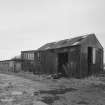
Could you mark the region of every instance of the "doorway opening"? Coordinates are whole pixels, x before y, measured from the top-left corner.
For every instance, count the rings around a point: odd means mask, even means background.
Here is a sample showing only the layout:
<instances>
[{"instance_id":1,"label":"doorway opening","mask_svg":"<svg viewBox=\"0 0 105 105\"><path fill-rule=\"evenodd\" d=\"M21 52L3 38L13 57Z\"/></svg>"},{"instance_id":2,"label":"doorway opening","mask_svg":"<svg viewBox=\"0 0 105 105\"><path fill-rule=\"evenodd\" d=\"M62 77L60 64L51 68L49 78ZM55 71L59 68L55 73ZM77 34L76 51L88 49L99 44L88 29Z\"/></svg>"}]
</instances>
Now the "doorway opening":
<instances>
[{"instance_id":1,"label":"doorway opening","mask_svg":"<svg viewBox=\"0 0 105 105\"><path fill-rule=\"evenodd\" d=\"M68 53L66 52L62 53L58 53L58 73L60 73L64 76L68 75L67 74L66 69L65 71L65 67L67 67L68 61Z\"/></svg>"},{"instance_id":2,"label":"doorway opening","mask_svg":"<svg viewBox=\"0 0 105 105\"><path fill-rule=\"evenodd\" d=\"M88 47L88 75L91 75L92 73L92 66L93 56L92 51L93 53L93 48L92 47Z\"/></svg>"}]
</instances>

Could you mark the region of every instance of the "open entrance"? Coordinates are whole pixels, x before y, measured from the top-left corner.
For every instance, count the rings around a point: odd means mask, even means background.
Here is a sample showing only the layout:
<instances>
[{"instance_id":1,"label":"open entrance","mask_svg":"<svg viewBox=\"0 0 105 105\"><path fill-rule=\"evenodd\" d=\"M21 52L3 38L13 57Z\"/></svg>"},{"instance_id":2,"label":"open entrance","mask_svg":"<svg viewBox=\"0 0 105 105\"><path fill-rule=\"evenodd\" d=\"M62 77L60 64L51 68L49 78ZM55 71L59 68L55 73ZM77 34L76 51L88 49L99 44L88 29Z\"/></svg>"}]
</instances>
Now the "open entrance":
<instances>
[{"instance_id":1,"label":"open entrance","mask_svg":"<svg viewBox=\"0 0 105 105\"><path fill-rule=\"evenodd\" d=\"M93 53L93 48L92 47L88 47L88 75L91 75L92 73L92 66L93 56L92 51Z\"/></svg>"},{"instance_id":2,"label":"open entrance","mask_svg":"<svg viewBox=\"0 0 105 105\"><path fill-rule=\"evenodd\" d=\"M58 73L60 73L64 76L68 75L67 74L66 70L65 69L66 65L67 67L68 61L68 53L66 52L62 53L58 53Z\"/></svg>"}]
</instances>

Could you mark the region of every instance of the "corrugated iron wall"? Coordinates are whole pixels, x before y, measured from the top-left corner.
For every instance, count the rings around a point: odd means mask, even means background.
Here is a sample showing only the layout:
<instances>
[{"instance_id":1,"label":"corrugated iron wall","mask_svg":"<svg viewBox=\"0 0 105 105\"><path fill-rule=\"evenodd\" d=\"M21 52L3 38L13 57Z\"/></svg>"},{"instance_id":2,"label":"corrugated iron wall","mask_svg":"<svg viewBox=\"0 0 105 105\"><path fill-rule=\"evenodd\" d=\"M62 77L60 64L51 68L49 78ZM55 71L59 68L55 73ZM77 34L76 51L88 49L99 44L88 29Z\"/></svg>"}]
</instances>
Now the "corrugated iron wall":
<instances>
[{"instance_id":1,"label":"corrugated iron wall","mask_svg":"<svg viewBox=\"0 0 105 105\"><path fill-rule=\"evenodd\" d=\"M51 51L42 51L44 52L39 52L35 53L35 70L37 70L33 73L37 72L42 73L51 74L56 72L56 54Z\"/></svg>"},{"instance_id":2,"label":"corrugated iron wall","mask_svg":"<svg viewBox=\"0 0 105 105\"><path fill-rule=\"evenodd\" d=\"M72 47L70 50L69 54L69 58L70 72L70 77L78 77L79 79L80 75L80 46L74 46L76 47Z\"/></svg>"},{"instance_id":3,"label":"corrugated iron wall","mask_svg":"<svg viewBox=\"0 0 105 105\"><path fill-rule=\"evenodd\" d=\"M103 50L98 48L94 48L96 49L95 57L95 61L94 64L92 60L92 62L91 65L88 65L88 47L85 47L81 48L81 66L80 64L81 71L81 75L82 77L86 77L90 75L94 75L102 71L103 71ZM89 69L91 73L90 74L88 73L89 71ZM93 60L93 57L92 59Z\"/></svg>"}]
</instances>

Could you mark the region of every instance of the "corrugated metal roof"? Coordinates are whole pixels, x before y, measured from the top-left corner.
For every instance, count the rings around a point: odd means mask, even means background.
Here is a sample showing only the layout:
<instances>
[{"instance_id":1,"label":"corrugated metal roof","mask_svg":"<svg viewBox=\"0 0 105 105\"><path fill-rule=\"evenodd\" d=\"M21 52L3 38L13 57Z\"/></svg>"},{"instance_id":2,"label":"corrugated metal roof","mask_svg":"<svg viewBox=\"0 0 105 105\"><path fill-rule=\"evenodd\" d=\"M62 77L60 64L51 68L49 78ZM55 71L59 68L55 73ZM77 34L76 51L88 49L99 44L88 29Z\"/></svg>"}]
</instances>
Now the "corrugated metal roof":
<instances>
[{"instance_id":1,"label":"corrugated metal roof","mask_svg":"<svg viewBox=\"0 0 105 105\"><path fill-rule=\"evenodd\" d=\"M81 36L69 39L67 39L55 42L49 43L46 44L38 49L39 50L44 50L53 49L65 47L70 46L79 45L83 39L84 39L89 35L84 35L86 36Z\"/></svg>"}]
</instances>

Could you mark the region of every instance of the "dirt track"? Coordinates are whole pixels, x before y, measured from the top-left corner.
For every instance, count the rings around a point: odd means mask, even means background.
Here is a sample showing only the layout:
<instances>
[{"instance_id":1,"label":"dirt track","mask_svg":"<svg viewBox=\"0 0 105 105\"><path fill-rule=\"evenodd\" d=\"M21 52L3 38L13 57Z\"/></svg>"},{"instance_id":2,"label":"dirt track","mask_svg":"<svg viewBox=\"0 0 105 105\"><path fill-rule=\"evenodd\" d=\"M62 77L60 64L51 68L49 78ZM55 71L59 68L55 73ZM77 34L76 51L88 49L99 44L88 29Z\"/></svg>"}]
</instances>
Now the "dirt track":
<instances>
[{"instance_id":1,"label":"dirt track","mask_svg":"<svg viewBox=\"0 0 105 105\"><path fill-rule=\"evenodd\" d=\"M77 79L68 79L62 78L57 80L47 79L41 79L34 81L11 75L4 74L0 74L0 105L105 105L105 79L100 77L94 78L96 77L89 77L91 78L81 80Z\"/></svg>"}]
</instances>

